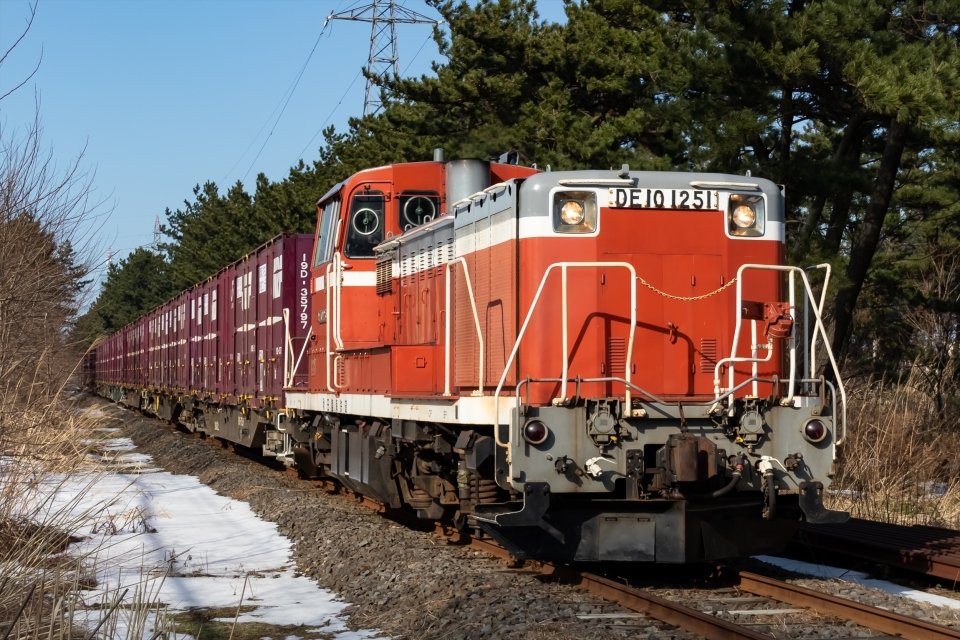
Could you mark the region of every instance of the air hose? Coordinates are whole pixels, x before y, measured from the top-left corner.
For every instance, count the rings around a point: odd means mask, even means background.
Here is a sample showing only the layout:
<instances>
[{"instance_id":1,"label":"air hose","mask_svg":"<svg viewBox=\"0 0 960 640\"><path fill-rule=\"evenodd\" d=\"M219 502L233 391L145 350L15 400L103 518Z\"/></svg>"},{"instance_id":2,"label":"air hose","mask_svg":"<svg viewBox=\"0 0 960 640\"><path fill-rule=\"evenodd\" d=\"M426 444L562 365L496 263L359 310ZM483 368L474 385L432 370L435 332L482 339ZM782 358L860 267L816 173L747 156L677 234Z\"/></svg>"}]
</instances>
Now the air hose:
<instances>
[{"instance_id":1,"label":"air hose","mask_svg":"<svg viewBox=\"0 0 960 640\"><path fill-rule=\"evenodd\" d=\"M764 472L763 480L764 496L764 502L763 517L768 520L773 520L776 516L777 490L775 477L772 468Z\"/></svg>"},{"instance_id":2,"label":"air hose","mask_svg":"<svg viewBox=\"0 0 960 640\"><path fill-rule=\"evenodd\" d=\"M734 471L729 482L723 487L712 492L707 492L696 494L679 494L679 497L689 500L700 500L717 498L725 495L733 491L736 487L742 475L744 464L743 458L738 458Z\"/></svg>"}]
</instances>

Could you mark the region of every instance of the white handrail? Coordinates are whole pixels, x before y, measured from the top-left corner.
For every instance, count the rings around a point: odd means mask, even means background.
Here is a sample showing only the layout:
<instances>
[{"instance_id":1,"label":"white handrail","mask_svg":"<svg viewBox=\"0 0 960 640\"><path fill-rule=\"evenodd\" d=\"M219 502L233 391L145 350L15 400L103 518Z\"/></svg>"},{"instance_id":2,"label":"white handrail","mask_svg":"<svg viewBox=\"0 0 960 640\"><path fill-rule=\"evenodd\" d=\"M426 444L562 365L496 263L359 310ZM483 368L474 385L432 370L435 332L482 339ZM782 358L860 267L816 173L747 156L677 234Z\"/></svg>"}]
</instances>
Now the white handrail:
<instances>
[{"instance_id":1,"label":"white handrail","mask_svg":"<svg viewBox=\"0 0 960 640\"><path fill-rule=\"evenodd\" d=\"M332 393L336 393L331 380L331 338L333 317L331 312L332 296L332 276L333 264L331 263L327 265L325 273L326 305L326 328L325 332L326 336L325 363L327 389Z\"/></svg>"},{"instance_id":2,"label":"white handrail","mask_svg":"<svg viewBox=\"0 0 960 640\"><path fill-rule=\"evenodd\" d=\"M803 283L805 295L813 299L813 293L806 273L803 269L793 266L753 264L744 264L739 267L737 275L737 314L741 314L742 304L742 292L743 274L747 269L784 272L790 274L790 284L794 283L793 274L799 274ZM824 346L832 368L840 393L843 406L842 417L843 436L835 441L835 445L843 444L846 434L846 414L847 406L845 390L836 361L829 342L825 339ZM796 322L791 331L792 348L790 386L789 395L780 402L785 405L790 404L794 396L795 376ZM821 312L823 299L821 295L821 306L813 308L816 325L815 336L819 331L826 339L827 333L823 324ZM738 316L732 348L732 358L736 357L742 323ZM719 398L719 365L715 374L715 386ZM730 389L734 386L734 370L731 366L729 380ZM795 297L791 286L790 297L790 305L794 306ZM816 343L811 344L811 350L815 349ZM818 264L817 268L827 266Z\"/></svg>"},{"instance_id":3,"label":"white handrail","mask_svg":"<svg viewBox=\"0 0 960 640\"><path fill-rule=\"evenodd\" d=\"M751 338L752 342L751 349L751 358L753 359L752 372L752 376L754 379L751 390L754 397L758 397L759 392L757 379L759 372L759 363L757 360L758 353L757 334L757 320L751 320ZM772 357L772 348L770 351Z\"/></svg>"},{"instance_id":4,"label":"white handrail","mask_svg":"<svg viewBox=\"0 0 960 640\"><path fill-rule=\"evenodd\" d=\"M753 344L752 357L738 357L734 356L720 359L715 366L714 381L715 401L719 400L722 391L720 387L720 368L729 362L732 365L736 363L753 363L752 367L753 395L757 396L758 363L765 363L770 362L773 352L773 342L771 338L766 345ZM767 350L767 356L764 358L756 358L756 352L761 349Z\"/></svg>"},{"instance_id":5,"label":"white handrail","mask_svg":"<svg viewBox=\"0 0 960 640\"><path fill-rule=\"evenodd\" d=\"M290 374L290 386L292 387L296 374L297 369L298 370L303 357L309 344L310 338L312 335L312 325L309 329L304 341L304 344L298 357Z\"/></svg>"},{"instance_id":6,"label":"white handrail","mask_svg":"<svg viewBox=\"0 0 960 640\"><path fill-rule=\"evenodd\" d=\"M333 261L335 286L334 295L335 320L334 329L334 337L338 350L344 350L341 332L341 303L342 291L343 265L341 256L339 252L335 252ZM328 322L330 322L330 313L328 310ZM329 282L327 286L331 286Z\"/></svg>"},{"instance_id":7,"label":"white handrail","mask_svg":"<svg viewBox=\"0 0 960 640\"><path fill-rule=\"evenodd\" d=\"M782 400L782 404L792 404L795 393L796 369L796 330L797 326L796 319L795 288L795 271L791 270L788 275L789 312L791 319L790 350L789 349L790 363L790 371L788 389L788 397Z\"/></svg>"},{"instance_id":8,"label":"white handrail","mask_svg":"<svg viewBox=\"0 0 960 640\"><path fill-rule=\"evenodd\" d=\"M636 285L637 279L635 270L632 264L625 262L560 262L551 264L546 270L543 276L498 383L494 396L494 434L497 445L507 449L507 460L510 461L509 440L505 442L501 440L499 430L500 426L499 415L499 397L522 340L538 303L550 273L559 266L565 274L566 268L601 268L605 267L626 268L631 274L630 286L631 298L631 317L624 378L626 382L625 401L627 407L628 415L632 415L632 400L630 382L632 358L636 326ZM563 343L564 352L563 357L564 380L561 384L561 399L565 399L566 391L566 376L568 368L568 354L566 350L566 334L564 330ZM565 303L562 310L564 328L567 323L567 309Z\"/></svg>"},{"instance_id":9,"label":"white handrail","mask_svg":"<svg viewBox=\"0 0 960 640\"><path fill-rule=\"evenodd\" d=\"M832 266L828 263L824 263L807 268L810 269L825 269L825 275L823 287L818 308L819 313L822 317L828 287L832 271ZM820 328L815 327L813 338L809 346L810 352L810 368L808 373L811 378L815 377L816 367L816 342ZM804 294L805 300L809 300L805 290ZM824 338L826 341L826 334Z\"/></svg>"},{"instance_id":10,"label":"white handrail","mask_svg":"<svg viewBox=\"0 0 960 640\"><path fill-rule=\"evenodd\" d=\"M446 289L445 300L445 385L444 396L451 396L451 383L450 376L451 362L451 285L450 268L452 264L458 262L462 263L475 323L480 350L479 367L479 388L472 395L483 396L485 350L483 336L466 260L462 257L457 257L445 263L445 285Z\"/></svg>"},{"instance_id":11,"label":"white handrail","mask_svg":"<svg viewBox=\"0 0 960 640\"><path fill-rule=\"evenodd\" d=\"M288 387L289 375L289 360L290 352L292 352L292 343L290 335L289 320L289 308L282 308L282 314L284 325L284 371L283 388Z\"/></svg>"}]
</instances>

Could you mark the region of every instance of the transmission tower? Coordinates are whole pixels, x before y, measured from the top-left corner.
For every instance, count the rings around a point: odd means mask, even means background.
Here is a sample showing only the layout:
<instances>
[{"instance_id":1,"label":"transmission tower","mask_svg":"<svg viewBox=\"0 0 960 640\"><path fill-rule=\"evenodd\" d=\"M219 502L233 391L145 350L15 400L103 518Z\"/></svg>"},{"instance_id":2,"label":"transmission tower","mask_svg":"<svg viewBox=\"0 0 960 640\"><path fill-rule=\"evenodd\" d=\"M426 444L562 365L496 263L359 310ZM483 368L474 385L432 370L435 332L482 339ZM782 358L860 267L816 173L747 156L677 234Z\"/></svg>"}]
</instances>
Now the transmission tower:
<instances>
[{"instance_id":1,"label":"transmission tower","mask_svg":"<svg viewBox=\"0 0 960 640\"><path fill-rule=\"evenodd\" d=\"M160 250L161 238L161 227L160 222L158 214L155 218L155 221L153 235L153 244L152 242L153 253L159 254Z\"/></svg>"},{"instance_id":2,"label":"transmission tower","mask_svg":"<svg viewBox=\"0 0 960 640\"><path fill-rule=\"evenodd\" d=\"M377 80L382 80L391 75L395 78L399 77L396 24L428 24L439 26L445 21L432 19L424 15L397 5L395 0L374 0L371 4L337 13L332 12L325 20L324 29L331 20L341 20L371 23L370 49L366 68L368 75L366 85L363 116L374 114L384 107L381 101Z\"/></svg>"}]
</instances>

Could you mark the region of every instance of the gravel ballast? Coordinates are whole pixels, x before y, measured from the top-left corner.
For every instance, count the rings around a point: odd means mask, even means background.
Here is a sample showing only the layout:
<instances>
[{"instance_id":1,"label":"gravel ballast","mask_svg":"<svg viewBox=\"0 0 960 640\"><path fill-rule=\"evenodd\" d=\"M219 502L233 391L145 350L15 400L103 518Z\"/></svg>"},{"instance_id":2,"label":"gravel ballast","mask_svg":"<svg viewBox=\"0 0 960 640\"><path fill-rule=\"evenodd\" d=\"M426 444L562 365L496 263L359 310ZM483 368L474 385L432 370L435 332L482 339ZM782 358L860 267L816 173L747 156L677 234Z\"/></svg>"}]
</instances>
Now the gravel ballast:
<instances>
[{"instance_id":1,"label":"gravel ballast","mask_svg":"<svg viewBox=\"0 0 960 640\"><path fill-rule=\"evenodd\" d=\"M532 571L516 571L493 557L450 543L441 537L402 526L345 497L328 494L291 474L273 469L118 407L111 411L141 452L152 456L156 464L173 473L193 475L219 493L245 502L263 519L277 523L279 532L294 541L294 560L301 571L352 604L344 613L352 629L377 628L396 638L541 638L545 639L656 638L692 639L697 636L628 610L568 585L547 581ZM778 638L864 637L881 634L809 612L801 616L752 617L724 614L731 609L782 609L790 606L776 603L720 603L721 591L675 589L666 586L649 590L662 596L740 623ZM957 625L960 612L925 604L839 580L817 580L785 575L779 569L748 560L743 568L774 577L782 577L811 588L939 624ZM728 593L734 597L750 594Z\"/></svg>"}]
</instances>

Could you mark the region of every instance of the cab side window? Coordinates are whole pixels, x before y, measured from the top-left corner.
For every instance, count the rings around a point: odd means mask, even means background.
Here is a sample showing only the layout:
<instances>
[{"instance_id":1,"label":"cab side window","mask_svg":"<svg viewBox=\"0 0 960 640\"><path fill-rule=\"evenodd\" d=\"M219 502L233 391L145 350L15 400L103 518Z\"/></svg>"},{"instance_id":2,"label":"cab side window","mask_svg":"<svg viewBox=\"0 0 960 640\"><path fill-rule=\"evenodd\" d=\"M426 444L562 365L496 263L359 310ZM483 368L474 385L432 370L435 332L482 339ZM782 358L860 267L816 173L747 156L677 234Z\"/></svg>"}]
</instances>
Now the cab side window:
<instances>
[{"instance_id":1,"label":"cab side window","mask_svg":"<svg viewBox=\"0 0 960 640\"><path fill-rule=\"evenodd\" d=\"M353 197L347 219L347 230L345 246L345 252L348 257L355 258L373 257L375 247L383 242L384 234L384 221L385 199L383 192L373 190L357 192Z\"/></svg>"},{"instance_id":2,"label":"cab side window","mask_svg":"<svg viewBox=\"0 0 960 640\"><path fill-rule=\"evenodd\" d=\"M340 199L338 197L325 203L321 209L316 241L316 250L315 254L314 267L317 267L331 260L332 256L332 250L335 239L333 236L335 232L340 210Z\"/></svg>"}]
</instances>

